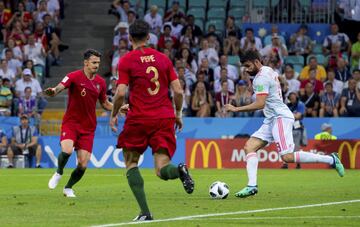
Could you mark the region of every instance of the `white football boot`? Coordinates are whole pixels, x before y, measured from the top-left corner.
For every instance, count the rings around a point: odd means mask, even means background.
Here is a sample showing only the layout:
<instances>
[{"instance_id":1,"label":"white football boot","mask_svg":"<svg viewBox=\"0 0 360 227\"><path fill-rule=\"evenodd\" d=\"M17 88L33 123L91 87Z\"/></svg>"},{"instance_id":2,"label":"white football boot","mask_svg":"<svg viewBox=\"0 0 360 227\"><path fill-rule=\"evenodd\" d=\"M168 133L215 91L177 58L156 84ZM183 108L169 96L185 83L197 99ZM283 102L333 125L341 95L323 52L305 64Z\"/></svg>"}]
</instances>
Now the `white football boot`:
<instances>
[{"instance_id":1,"label":"white football boot","mask_svg":"<svg viewBox=\"0 0 360 227\"><path fill-rule=\"evenodd\" d=\"M63 175L61 175L56 172L55 172L49 181L48 184L49 189L55 189L59 182L62 176Z\"/></svg>"},{"instance_id":2,"label":"white football boot","mask_svg":"<svg viewBox=\"0 0 360 227\"><path fill-rule=\"evenodd\" d=\"M63 191L64 196L67 197L76 197L76 194L75 196L74 192L72 188L64 188Z\"/></svg>"}]
</instances>

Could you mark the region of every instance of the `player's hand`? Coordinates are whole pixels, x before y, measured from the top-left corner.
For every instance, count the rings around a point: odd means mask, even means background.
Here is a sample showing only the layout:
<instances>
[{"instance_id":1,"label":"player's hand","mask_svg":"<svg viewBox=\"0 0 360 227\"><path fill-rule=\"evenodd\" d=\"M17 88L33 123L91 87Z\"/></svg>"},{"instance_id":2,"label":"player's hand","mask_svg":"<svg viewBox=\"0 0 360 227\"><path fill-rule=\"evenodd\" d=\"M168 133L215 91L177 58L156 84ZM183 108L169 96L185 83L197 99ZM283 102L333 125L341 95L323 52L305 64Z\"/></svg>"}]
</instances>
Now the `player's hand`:
<instances>
[{"instance_id":1,"label":"player's hand","mask_svg":"<svg viewBox=\"0 0 360 227\"><path fill-rule=\"evenodd\" d=\"M48 88L44 90L43 93L48 96L50 97L54 97L55 95L55 89L53 88Z\"/></svg>"},{"instance_id":2,"label":"player's hand","mask_svg":"<svg viewBox=\"0 0 360 227\"><path fill-rule=\"evenodd\" d=\"M118 129L117 127L118 125L118 118L116 115L115 117L111 117L110 119L110 123L109 124L111 128L112 131L116 133Z\"/></svg>"},{"instance_id":3,"label":"player's hand","mask_svg":"<svg viewBox=\"0 0 360 227\"><path fill-rule=\"evenodd\" d=\"M225 111L230 112L236 112L236 107L230 104L226 104L224 107Z\"/></svg>"},{"instance_id":4,"label":"player's hand","mask_svg":"<svg viewBox=\"0 0 360 227\"><path fill-rule=\"evenodd\" d=\"M129 109L129 104L124 104L126 105L121 106L119 111L121 114L125 114L129 111L130 107Z\"/></svg>"},{"instance_id":5,"label":"player's hand","mask_svg":"<svg viewBox=\"0 0 360 227\"><path fill-rule=\"evenodd\" d=\"M179 130L177 131L181 132L183 128L183 122L181 117L176 117L175 126L175 130Z\"/></svg>"}]
</instances>

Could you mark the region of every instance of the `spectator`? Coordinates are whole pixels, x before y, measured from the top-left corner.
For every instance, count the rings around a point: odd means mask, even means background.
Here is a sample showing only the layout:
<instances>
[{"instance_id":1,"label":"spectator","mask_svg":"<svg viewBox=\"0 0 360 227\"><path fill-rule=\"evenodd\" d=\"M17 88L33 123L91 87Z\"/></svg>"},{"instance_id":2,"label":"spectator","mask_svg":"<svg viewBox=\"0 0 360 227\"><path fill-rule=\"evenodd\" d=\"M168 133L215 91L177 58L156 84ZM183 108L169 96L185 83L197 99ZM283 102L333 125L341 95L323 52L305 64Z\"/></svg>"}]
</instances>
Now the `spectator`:
<instances>
[{"instance_id":1,"label":"spectator","mask_svg":"<svg viewBox=\"0 0 360 227\"><path fill-rule=\"evenodd\" d=\"M5 53L7 49L12 50L14 58L22 62L23 60L23 53L20 47L18 46L16 46L15 41L13 38L9 38L7 42L7 47L2 50L1 58L4 59L5 57Z\"/></svg>"},{"instance_id":2,"label":"spectator","mask_svg":"<svg viewBox=\"0 0 360 227\"><path fill-rule=\"evenodd\" d=\"M34 13L34 18L36 23L41 22L43 22L44 15L48 14L51 18L52 19L54 19L51 15L47 8L47 2L46 0L42 0L38 2L38 8Z\"/></svg>"},{"instance_id":3,"label":"spectator","mask_svg":"<svg viewBox=\"0 0 360 227\"><path fill-rule=\"evenodd\" d=\"M201 43L201 51L199 51L198 56L198 65L200 65L201 61L201 59L206 58L208 59L209 63L209 67L213 69L218 65L219 61L219 59L218 54L214 48L210 48L209 45L208 40L204 39L203 39Z\"/></svg>"},{"instance_id":4,"label":"spectator","mask_svg":"<svg viewBox=\"0 0 360 227\"><path fill-rule=\"evenodd\" d=\"M161 29L163 27L163 23L161 15L158 12L158 8L156 5L152 5L150 8L150 12L145 15L144 20L149 24L151 29L150 31L156 35L160 35Z\"/></svg>"},{"instance_id":5,"label":"spectator","mask_svg":"<svg viewBox=\"0 0 360 227\"><path fill-rule=\"evenodd\" d=\"M200 39L203 35L202 29L199 26L195 24L195 19L194 15L187 15L186 19L186 23L189 27L190 25L192 29L192 36L197 38ZM181 32L181 34L185 34L185 29L186 31L185 27L184 27Z\"/></svg>"},{"instance_id":6,"label":"spectator","mask_svg":"<svg viewBox=\"0 0 360 227\"><path fill-rule=\"evenodd\" d=\"M0 155L6 155L7 153L7 145L8 147L7 137L5 133L1 128L0 131Z\"/></svg>"},{"instance_id":7,"label":"spectator","mask_svg":"<svg viewBox=\"0 0 360 227\"><path fill-rule=\"evenodd\" d=\"M227 68L221 68L220 73L220 77L219 79L215 79L214 86L214 90L215 94L221 92L222 86L222 81L227 81L228 83L227 85L229 92L234 93L234 81L228 78L228 72Z\"/></svg>"},{"instance_id":8,"label":"spectator","mask_svg":"<svg viewBox=\"0 0 360 227\"><path fill-rule=\"evenodd\" d=\"M171 35L177 38L178 39L180 38L182 29L183 29L183 25L181 23L181 15L177 14L175 15L174 15L171 21L172 22L167 22L163 24L166 25L170 25L171 27Z\"/></svg>"},{"instance_id":9,"label":"spectator","mask_svg":"<svg viewBox=\"0 0 360 227\"><path fill-rule=\"evenodd\" d=\"M56 23L57 24L60 18L60 7L59 0L47 0L47 10Z\"/></svg>"},{"instance_id":10,"label":"spectator","mask_svg":"<svg viewBox=\"0 0 360 227\"><path fill-rule=\"evenodd\" d=\"M274 35L275 33L278 36L282 44L286 44L285 38L281 35L279 35L280 33L277 25L275 24L273 24L271 28L271 34L270 34L266 36L265 36L264 40L264 44L265 46L271 43L272 42L272 38Z\"/></svg>"},{"instance_id":11,"label":"spectator","mask_svg":"<svg viewBox=\"0 0 360 227\"><path fill-rule=\"evenodd\" d=\"M121 39L126 40L128 47L130 46L129 39L128 27L129 27L127 22L121 22L114 28L115 34L115 35L113 39L113 47L114 49L118 48L119 43Z\"/></svg>"},{"instance_id":12,"label":"spectator","mask_svg":"<svg viewBox=\"0 0 360 227\"><path fill-rule=\"evenodd\" d=\"M320 102L320 98L318 94L314 92L314 87L312 83L308 82L305 86L304 93L300 96L300 100L305 104L306 110L305 117L317 117L319 113Z\"/></svg>"},{"instance_id":13,"label":"spectator","mask_svg":"<svg viewBox=\"0 0 360 227\"><path fill-rule=\"evenodd\" d=\"M217 53L221 53L220 52L222 49L222 42L219 37L215 32L211 32L213 33L208 33L205 37L208 41L209 48L214 48Z\"/></svg>"},{"instance_id":14,"label":"spectator","mask_svg":"<svg viewBox=\"0 0 360 227\"><path fill-rule=\"evenodd\" d=\"M29 120L27 115L22 115L20 118L21 126L14 126L12 132L11 144L9 148L7 153L9 161L9 165L8 168L12 168L14 167L13 163L13 159L14 155L28 155L31 157L36 156L36 168L41 168L40 164L41 158L41 147L38 143L38 135L37 131L35 127L29 125Z\"/></svg>"},{"instance_id":15,"label":"spectator","mask_svg":"<svg viewBox=\"0 0 360 227\"><path fill-rule=\"evenodd\" d=\"M32 91L31 87L26 87L24 91L25 95L19 99L18 114L20 116L24 115L24 114L31 118L33 118L37 120L41 117L40 116L37 111L37 102L36 97L32 96Z\"/></svg>"},{"instance_id":16,"label":"spectator","mask_svg":"<svg viewBox=\"0 0 360 227\"><path fill-rule=\"evenodd\" d=\"M360 82L360 69L354 69L352 75L351 79L352 77L356 82L356 84L359 84ZM344 86L344 88L347 88L348 86L348 81L347 81Z\"/></svg>"},{"instance_id":17,"label":"spectator","mask_svg":"<svg viewBox=\"0 0 360 227\"><path fill-rule=\"evenodd\" d=\"M241 37L241 31L239 27L235 24L235 18L232 16L228 16L225 22L225 27L223 36L224 38L228 38L230 33L236 37L238 39L242 38Z\"/></svg>"},{"instance_id":18,"label":"spectator","mask_svg":"<svg viewBox=\"0 0 360 227\"><path fill-rule=\"evenodd\" d=\"M290 54L301 55L306 59L307 56L312 53L312 41L308 35L306 35L306 34L308 30L307 25L303 24L302 24L297 32L290 37L290 48L289 52Z\"/></svg>"},{"instance_id":19,"label":"spectator","mask_svg":"<svg viewBox=\"0 0 360 227\"><path fill-rule=\"evenodd\" d=\"M197 79L195 75L191 71L187 70L186 69L183 65L183 63L182 62L182 66L177 67L177 73L179 78L184 79L188 88L191 88L196 81Z\"/></svg>"},{"instance_id":20,"label":"spectator","mask_svg":"<svg viewBox=\"0 0 360 227\"><path fill-rule=\"evenodd\" d=\"M26 87L30 87L32 91L31 96L36 97L41 95L42 91L41 87L39 83L36 79L33 78L32 73L30 69L24 69L22 75L23 73L22 79L17 80L15 86L16 96L21 98L24 97L25 97L25 89Z\"/></svg>"},{"instance_id":21,"label":"spectator","mask_svg":"<svg viewBox=\"0 0 360 227\"><path fill-rule=\"evenodd\" d=\"M352 58L351 64L351 66L354 70L355 68L360 69L360 63L359 65L360 59L360 31L357 35L357 42L352 45L351 52L351 60Z\"/></svg>"},{"instance_id":22,"label":"spectator","mask_svg":"<svg viewBox=\"0 0 360 227\"><path fill-rule=\"evenodd\" d=\"M15 76L16 75L22 74L21 73L22 62L17 59L13 57L13 53L11 49L7 49L5 52L5 59L7 62L8 68L14 72L15 72Z\"/></svg>"},{"instance_id":23,"label":"spectator","mask_svg":"<svg viewBox=\"0 0 360 227\"><path fill-rule=\"evenodd\" d=\"M315 93L319 94L320 95L322 94L324 87L322 82L316 78L316 69L309 69L309 79L304 80L301 82L300 89L300 93L301 95L304 94L304 89L306 84L310 82L312 84L313 84L314 89Z\"/></svg>"},{"instance_id":24,"label":"spectator","mask_svg":"<svg viewBox=\"0 0 360 227\"><path fill-rule=\"evenodd\" d=\"M45 14L43 17L43 24L45 32L47 43L48 41L48 45L50 53L51 53L54 60L53 64L55 65L59 65L60 63L60 50L64 50L68 48L68 46L61 43L61 41L59 37L56 33L55 31L55 27L50 23L51 19L51 17L49 14Z\"/></svg>"},{"instance_id":25,"label":"spectator","mask_svg":"<svg viewBox=\"0 0 360 227\"><path fill-rule=\"evenodd\" d=\"M149 38L147 42L147 45L152 48L155 49L157 49L158 39L157 35L153 34L154 33L149 33Z\"/></svg>"},{"instance_id":26,"label":"spectator","mask_svg":"<svg viewBox=\"0 0 360 227\"><path fill-rule=\"evenodd\" d=\"M340 108L339 112L340 116L353 117L360 117L360 87L357 85L355 80L351 78L348 83L348 88L345 88L342 93L341 98L340 104Z\"/></svg>"},{"instance_id":27,"label":"spectator","mask_svg":"<svg viewBox=\"0 0 360 227\"><path fill-rule=\"evenodd\" d=\"M184 92L183 93L183 106L182 104L183 110L182 109L183 116L189 116L190 112L190 104L191 94L189 89L184 79L179 79L179 80Z\"/></svg>"},{"instance_id":28,"label":"spectator","mask_svg":"<svg viewBox=\"0 0 360 227\"><path fill-rule=\"evenodd\" d=\"M215 116L218 117L224 118L225 117L232 117L233 115L233 113L231 112L227 112L224 108L225 105L228 104L232 103L234 96L233 98L233 93L229 92L227 80L222 80L221 83L221 91L215 94L216 106L216 111Z\"/></svg>"},{"instance_id":29,"label":"spectator","mask_svg":"<svg viewBox=\"0 0 360 227\"><path fill-rule=\"evenodd\" d=\"M27 40L23 30L22 23L19 21L17 20L13 22L11 26L11 31L9 37L8 35L8 39L14 39L15 43L15 45L21 46L25 44L26 44Z\"/></svg>"},{"instance_id":30,"label":"spectator","mask_svg":"<svg viewBox=\"0 0 360 227\"><path fill-rule=\"evenodd\" d=\"M213 100L211 95L209 91L206 90L206 85L202 82L198 82L195 88L192 96L191 107L192 110L195 114L195 116L200 117L210 117L211 109L213 105Z\"/></svg>"},{"instance_id":31,"label":"spectator","mask_svg":"<svg viewBox=\"0 0 360 227\"><path fill-rule=\"evenodd\" d=\"M336 69L337 65L337 60L338 62L341 58L342 59L346 62L347 65L347 56L343 54L340 51L340 44L338 43L333 43L331 46L331 50L328 56L327 55L327 60L325 63L326 67L329 68Z\"/></svg>"},{"instance_id":32,"label":"spectator","mask_svg":"<svg viewBox=\"0 0 360 227\"><path fill-rule=\"evenodd\" d=\"M111 65L112 69L112 74L113 76L117 76L118 72L118 65L119 59L127 53L129 52L127 48L126 49L127 44L126 40L120 40L119 49L114 53L112 63Z\"/></svg>"},{"instance_id":33,"label":"spectator","mask_svg":"<svg viewBox=\"0 0 360 227\"><path fill-rule=\"evenodd\" d=\"M117 77L113 76L111 76L110 81L110 87L107 91L106 94L109 101L110 102L112 103L113 98L115 94L117 85L116 83L118 79Z\"/></svg>"},{"instance_id":34,"label":"spectator","mask_svg":"<svg viewBox=\"0 0 360 227\"><path fill-rule=\"evenodd\" d=\"M293 126L293 132L292 130L295 148L293 149L297 151L300 150L300 146L302 145L302 140L304 133L304 126L302 122L303 118L305 114L305 104L298 99L297 93L293 92L291 92L288 96L289 103L287 105L292 113L293 113L295 120ZM287 169L288 167L287 163L283 162L282 168ZM301 168L300 163L297 163L296 168L299 169Z\"/></svg>"},{"instance_id":35,"label":"spectator","mask_svg":"<svg viewBox=\"0 0 360 227\"><path fill-rule=\"evenodd\" d=\"M331 48L331 45L334 43L340 43L340 51L343 52L347 52L349 55L351 51L351 43L348 36L344 33L340 33L338 32L339 30L338 26L336 23L332 23L330 28L331 32L331 34L325 37L323 44L323 52L325 55L329 53Z\"/></svg>"},{"instance_id":36,"label":"spectator","mask_svg":"<svg viewBox=\"0 0 360 227\"><path fill-rule=\"evenodd\" d=\"M11 19L8 23L8 25L11 25L13 21L17 20L21 22L23 29L24 33L27 35L31 33L33 26L34 23L33 18L31 12L26 9L25 6L24 2L19 2L17 6L17 10L13 15Z\"/></svg>"},{"instance_id":37,"label":"spectator","mask_svg":"<svg viewBox=\"0 0 360 227\"><path fill-rule=\"evenodd\" d=\"M194 36L193 33L193 27L190 25L186 25L182 31L183 32L180 38L180 43L183 44L187 44L190 49L194 52L198 49L197 48L199 41L198 37Z\"/></svg>"},{"instance_id":38,"label":"spectator","mask_svg":"<svg viewBox=\"0 0 360 227\"><path fill-rule=\"evenodd\" d=\"M24 46L24 59L27 60L32 60L32 61L35 66L40 66L42 69L44 75L45 69L45 59L46 55L45 50L41 44L35 42L35 37L33 34L28 36L28 44Z\"/></svg>"},{"instance_id":39,"label":"spectator","mask_svg":"<svg viewBox=\"0 0 360 227\"><path fill-rule=\"evenodd\" d=\"M300 81L296 79L296 72L295 72L292 64L286 64L283 76L283 78L285 78L288 84L288 93L286 94L286 98L289 94L289 93L294 92L298 94L300 90Z\"/></svg>"},{"instance_id":40,"label":"spectator","mask_svg":"<svg viewBox=\"0 0 360 227\"><path fill-rule=\"evenodd\" d=\"M325 87L325 91L323 95L321 97L321 102L320 106L319 117L338 117L339 115L338 111L340 98L340 94L334 92L332 83L326 83Z\"/></svg>"},{"instance_id":41,"label":"spectator","mask_svg":"<svg viewBox=\"0 0 360 227\"><path fill-rule=\"evenodd\" d=\"M321 128L322 132L315 135L314 139L317 140L337 140L337 137L332 134L332 125L327 123L323 123L321 126Z\"/></svg>"},{"instance_id":42,"label":"spectator","mask_svg":"<svg viewBox=\"0 0 360 227\"><path fill-rule=\"evenodd\" d=\"M198 67L196 62L190 50L191 49L186 48L182 48L179 53L179 58L182 62L184 66L186 71L189 71L194 74L198 71Z\"/></svg>"},{"instance_id":43,"label":"spectator","mask_svg":"<svg viewBox=\"0 0 360 227\"><path fill-rule=\"evenodd\" d=\"M214 80L219 80L220 78L220 72L221 68L226 68L227 70L227 75L228 79L230 79L234 81L238 80L239 76L239 74L237 69L235 66L228 64L228 57L224 54L220 56L220 60L219 63L220 63L216 68L215 66L214 73Z\"/></svg>"},{"instance_id":44,"label":"spectator","mask_svg":"<svg viewBox=\"0 0 360 227\"><path fill-rule=\"evenodd\" d=\"M128 0L124 0L120 1L121 0L115 0L112 5L117 11L120 21L121 22L128 22L128 18L127 16L130 9L130 4Z\"/></svg>"},{"instance_id":45,"label":"spectator","mask_svg":"<svg viewBox=\"0 0 360 227\"><path fill-rule=\"evenodd\" d=\"M4 60L4 59L0 61L1 62L0 69L0 76L2 79L6 78L10 80L11 82L11 86L13 86L15 84L16 76L14 71L10 69L9 69L8 65L7 60Z\"/></svg>"},{"instance_id":46,"label":"spectator","mask_svg":"<svg viewBox=\"0 0 360 227\"><path fill-rule=\"evenodd\" d=\"M343 58L339 58L337 61L337 66L335 72L335 78L340 81L344 83L346 83L351 77L352 76L349 69L346 64L346 62Z\"/></svg>"},{"instance_id":47,"label":"spectator","mask_svg":"<svg viewBox=\"0 0 360 227\"><path fill-rule=\"evenodd\" d=\"M335 93L341 94L343 89L344 85L341 81L336 79L335 77L335 73L334 70L330 69L327 72L327 79L325 83L324 81L324 88L326 83L331 83L333 85L333 89Z\"/></svg>"},{"instance_id":48,"label":"spectator","mask_svg":"<svg viewBox=\"0 0 360 227\"><path fill-rule=\"evenodd\" d=\"M241 51L240 46L240 42L238 38L237 39L236 34L234 31L230 31L228 34L227 38L224 39L224 53L225 55L229 55L234 56L239 55L240 51Z\"/></svg>"},{"instance_id":49,"label":"spectator","mask_svg":"<svg viewBox=\"0 0 360 227\"><path fill-rule=\"evenodd\" d=\"M286 45L283 43L281 43L280 39L277 33L274 33L272 36L272 40L271 44L265 46L264 48L260 50L260 54L263 56L270 56L277 53L279 56L281 63L284 62L283 58L288 55L288 53Z\"/></svg>"},{"instance_id":50,"label":"spectator","mask_svg":"<svg viewBox=\"0 0 360 227\"><path fill-rule=\"evenodd\" d=\"M201 64L199 66L200 72L204 73L205 81L210 84L211 88L213 86L214 80L214 70L210 68L209 67L209 62L207 58L203 58L202 60L201 58Z\"/></svg>"},{"instance_id":51,"label":"spectator","mask_svg":"<svg viewBox=\"0 0 360 227\"><path fill-rule=\"evenodd\" d=\"M177 48L178 44L178 41L176 37L172 35L171 34L172 27L169 25L164 25L163 30L163 32L159 39L158 46L159 49L164 49L165 47L165 42L168 41L172 41L174 48Z\"/></svg>"},{"instance_id":52,"label":"spectator","mask_svg":"<svg viewBox=\"0 0 360 227\"><path fill-rule=\"evenodd\" d=\"M133 10L129 10L127 14L128 18L128 21L127 22L129 26L135 22L136 18L136 14Z\"/></svg>"},{"instance_id":53,"label":"spectator","mask_svg":"<svg viewBox=\"0 0 360 227\"><path fill-rule=\"evenodd\" d=\"M237 83L236 87L236 91L233 100L233 104L238 107L248 105L252 102L252 96L248 89L248 85L246 81L244 80L239 80ZM252 116L253 113L251 112L237 112L235 113L234 113L236 117L248 117Z\"/></svg>"},{"instance_id":54,"label":"spectator","mask_svg":"<svg viewBox=\"0 0 360 227\"><path fill-rule=\"evenodd\" d=\"M164 21L167 22L172 21L175 16L179 16L180 18L181 19L185 17L185 15L180 10L180 8L179 1L173 1L172 4L171 10L170 8L165 14L164 17Z\"/></svg>"},{"instance_id":55,"label":"spectator","mask_svg":"<svg viewBox=\"0 0 360 227\"><path fill-rule=\"evenodd\" d=\"M316 75L316 79L321 81L325 81L326 77L326 72L324 67L318 64L317 60L315 56L312 56L309 58L309 62L302 70L299 78L301 81L309 79L309 75L311 70L315 70Z\"/></svg>"},{"instance_id":56,"label":"spectator","mask_svg":"<svg viewBox=\"0 0 360 227\"><path fill-rule=\"evenodd\" d=\"M249 28L245 29L245 37L242 38L240 42L241 48L244 52L248 50L256 50L260 51L262 48L262 43L260 38L254 36L254 31L252 28Z\"/></svg>"},{"instance_id":57,"label":"spectator","mask_svg":"<svg viewBox=\"0 0 360 227\"><path fill-rule=\"evenodd\" d=\"M25 6L25 10L30 13L32 13L36 10L36 6L34 2L31 0L25 0L21 1L23 2Z\"/></svg>"},{"instance_id":58,"label":"spectator","mask_svg":"<svg viewBox=\"0 0 360 227\"><path fill-rule=\"evenodd\" d=\"M11 110L12 100L13 98L11 90L3 85L2 79L0 79L0 116L10 116L11 114Z\"/></svg>"}]
</instances>

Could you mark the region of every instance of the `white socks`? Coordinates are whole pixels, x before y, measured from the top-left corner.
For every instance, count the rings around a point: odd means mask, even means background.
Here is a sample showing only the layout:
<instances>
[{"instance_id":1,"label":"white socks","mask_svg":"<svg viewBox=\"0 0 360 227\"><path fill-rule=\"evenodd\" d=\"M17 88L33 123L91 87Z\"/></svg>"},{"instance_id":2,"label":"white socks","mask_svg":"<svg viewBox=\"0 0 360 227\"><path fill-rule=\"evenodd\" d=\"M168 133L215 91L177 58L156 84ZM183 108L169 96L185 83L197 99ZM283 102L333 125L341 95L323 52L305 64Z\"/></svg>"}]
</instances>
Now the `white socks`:
<instances>
[{"instance_id":1,"label":"white socks","mask_svg":"<svg viewBox=\"0 0 360 227\"><path fill-rule=\"evenodd\" d=\"M326 163L330 165L332 165L334 161L332 157L327 155L313 154L315 153L307 152L300 151L298 152L294 152L294 162L297 163Z\"/></svg>"},{"instance_id":2,"label":"white socks","mask_svg":"<svg viewBox=\"0 0 360 227\"><path fill-rule=\"evenodd\" d=\"M258 160L257 153L255 152L251 152L246 155L246 159L247 163L246 167L248 176L248 186L257 186L257 178Z\"/></svg>"}]
</instances>

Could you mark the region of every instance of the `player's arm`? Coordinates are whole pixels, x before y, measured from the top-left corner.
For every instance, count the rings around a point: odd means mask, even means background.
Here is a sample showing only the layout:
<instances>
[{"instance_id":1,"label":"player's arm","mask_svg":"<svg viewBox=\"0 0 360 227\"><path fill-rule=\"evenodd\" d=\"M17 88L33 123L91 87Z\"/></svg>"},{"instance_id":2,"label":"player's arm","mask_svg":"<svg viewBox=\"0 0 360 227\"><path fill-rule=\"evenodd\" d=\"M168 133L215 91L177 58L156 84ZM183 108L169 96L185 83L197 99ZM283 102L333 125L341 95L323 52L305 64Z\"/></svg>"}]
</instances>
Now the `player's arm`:
<instances>
[{"instance_id":1,"label":"player's arm","mask_svg":"<svg viewBox=\"0 0 360 227\"><path fill-rule=\"evenodd\" d=\"M123 105L124 102L127 89L127 85L125 84L119 84L117 87L116 92L113 98L112 110L110 118L110 126L112 130L112 131L117 132L117 116L120 110L122 111L120 112L126 112L129 108L129 106L127 105Z\"/></svg>"},{"instance_id":2,"label":"player's arm","mask_svg":"<svg viewBox=\"0 0 360 227\"><path fill-rule=\"evenodd\" d=\"M176 117L182 118L182 113L183 95L183 90L181 87L181 85L178 79L175 80L173 80L170 85L172 90L173 90L174 94L174 101L175 105Z\"/></svg>"},{"instance_id":3,"label":"player's arm","mask_svg":"<svg viewBox=\"0 0 360 227\"><path fill-rule=\"evenodd\" d=\"M100 104L102 107L104 109L108 111L111 111L113 107L113 104L106 99L104 100L106 101L100 102Z\"/></svg>"},{"instance_id":4,"label":"player's arm","mask_svg":"<svg viewBox=\"0 0 360 227\"><path fill-rule=\"evenodd\" d=\"M66 88L65 87L62 83L59 83L57 86L52 88L53 87L50 87L48 88L43 91L44 95L46 95L50 97L54 97Z\"/></svg>"},{"instance_id":5,"label":"player's arm","mask_svg":"<svg viewBox=\"0 0 360 227\"><path fill-rule=\"evenodd\" d=\"M256 98L255 102L251 103L251 104L239 107L236 107L230 104L226 104L225 106L225 110L227 111L236 112L251 112L257 110L263 109L265 107L265 103L267 96L267 94L258 94L257 96L256 94Z\"/></svg>"}]
</instances>

